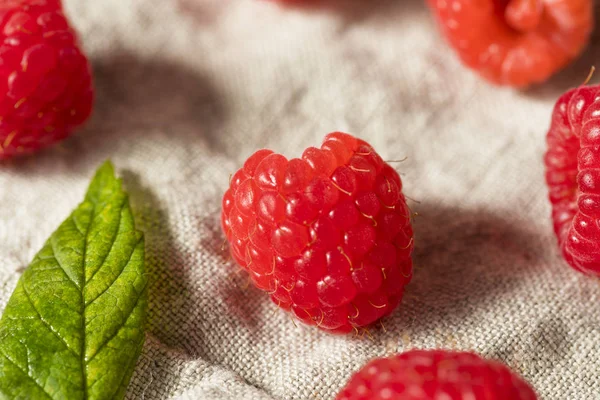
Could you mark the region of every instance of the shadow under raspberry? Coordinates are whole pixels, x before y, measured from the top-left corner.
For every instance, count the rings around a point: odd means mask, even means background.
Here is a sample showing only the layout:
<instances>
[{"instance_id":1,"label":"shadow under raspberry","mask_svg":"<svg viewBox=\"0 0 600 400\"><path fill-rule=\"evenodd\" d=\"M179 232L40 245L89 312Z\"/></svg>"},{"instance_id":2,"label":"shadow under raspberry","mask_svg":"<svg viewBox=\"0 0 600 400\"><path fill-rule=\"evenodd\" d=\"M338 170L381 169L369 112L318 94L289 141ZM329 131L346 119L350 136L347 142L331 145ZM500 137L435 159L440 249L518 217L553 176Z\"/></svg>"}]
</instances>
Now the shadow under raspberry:
<instances>
[{"instance_id":1,"label":"shadow under raspberry","mask_svg":"<svg viewBox=\"0 0 600 400\"><path fill-rule=\"evenodd\" d=\"M401 337L406 333L414 334L418 332L436 332L448 337L447 343L437 344L442 347L452 347L457 345L453 326L470 315L492 307L500 299L525 283L527 275L534 274L533 255L543 246L533 229L529 231L521 222L483 210L469 210L430 203L426 203L413 207L419 214L414 223L416 249L413 258L415 266L413 280L407 288L404 299L398 310L389 318L383 321L387 330ZM410 348L410 340L404 340L404 345ZM376 336L384 334L378 329ZM489 315L490 322L494 319L494 315Z\"/></svg>"},{"instance_id":2,"label":"shadow under raspberry","mask_svg":"<svg viewBox=\"0 0 600 400\"><path fill-rule=\"evenodd\" d=\"M15 173L26 173L40 168L47 172L63 173L67 170L83 170L89 166L98 164L115 153L134 154L150 142L159 141L164 146L165 154L171 146L183 147L191 151L197 150L220 151L224 145L221 127L227 116L221 95L210 80L190 67L156 59L147 59L123 52L116 52L114 56L92 60L96 93L96 100L92 117L84 126L63 142L37 154L13 160L7 167L13 168ZM50 168L41 168L46 163Z\"/></svg>"},{"instance_id":3,"label":"shadow under raspberry","mask_svg":"<svg viewBox=\"0 0 600 400\"><path fill-rule=\"evenodd\" d=\"M157 396L172 394L172 388L164 383L173 381L173 370L181 366L171 365L173 354L177 354L176 362L181 363L182 359L197 360L202 364L226 363L226 360L216 358L211 351L223 338L222 333L210 327L221 323L213 318L217 315L212 309L220 309L224 320L228 320L230 325L237 325L251 335L257 322L257 310L252 308L252 290L239 290L240 279L228 279L228 265L218 265L203 262L204 254L218 252L221 241L220 228L217 220L205 219L202 224L198 224L198 230L176 234L171 221L171 214L166 211L159 196L135 173L126 170L122 173L125 188L128 192L137 227L144 232L146 244L146 271L148 275L148 315L144 351L138 362L129 387L131 393L142 388L143 392ZM199 232L203 239L195 243ZM215 268L212 274L207 273L208 268ZM156 358L157 350L162 356Z\"/></svg>"},{"instance_id":4,"label":"shadow under raspberry","mask_svg":"<svg viewBox=\"0 0 600 400\"><path fill-rule=\"evenodd\" d=\"M376 344L394 334L400 339L406 331L436 330L448 325L448 321L456 321L467 316L479 307L492 304L498 296L508 294L522 284L526 275L535 273L533 260L535 252L543 245L534 231L519 226L522 221L513 221L485 210L470 210L426 203L411 207L419 214L413 223L415 234L414 271L412 283L407 287L403 301L394 313L380 323L347 338L359 340L373 340ZM246 300L261 301L271 306L268 296L246 284L247 275L243 272L236 276L236 263L227 261L226 251L223 255L224 268L228 269L232 278L227 284L227 296L231 298L229 311L252 321L247 327L253 327L260 321L261 316L249 317L250 307ZM212 246L216 248L220 243L220 237L212 240ZM306 327L307 332L317 331L311 327ZM280 315L287 315L279 310ZM449 330L448 337L453 337Z\"/></svg>"},{"instance_id":5,"label":"shadow under raspberry","mask_svg":"<svg viewBox=\"0 0 600 400\"><path fill-rule=\"evenodd\" d=\"M229 317L250 333L254 333L261 320L262 315L259 309L264 305L275 308L275 304L270 304L270 299L265 293L254 286L250 280L248 273L241 268L231 257L229 251L229 246L220 225L220 209L214 218L203 221L202 231L207 232L201 241L200 246L206 249L210 249L210 253L217 259L221 269L220 273L215 275L214 290L211 294L222 301Z\"/></svg>"},{"instance_id":6,"label":"shadow under raspberry","mask_svg":"<svg viewBox=\"0 0 600 400\"><path fill-rule=\"evenodd\" d=\"M400 18L409 17L412 12L425 7L423 1L413 0L372 0L368 1L360 0L280 0L281 7L287 6L310 12L315 12L317 13L328 12L336 14L346 18L348 22L364 20L379 14L396 15Z\"/></svg>"},{"instance_id":7,"label":"shadow under raspberry","mask_svg":"<svg viewBox=\"0 0 600 400\"><path fill-rule=\"evenodd\" d=\"M565 322L553 315L550 315L534 323L534 328L532 334L524 338L516 337L513 335L503 335L497 338L493 353L486 355L487 357L502 360L506 360L512 364L520 366L526 365L533 366L535 370L540 372L547 376L551 375L555 368L556 360L563 360L568 359L571 354L573 343L570 339L569 327ZM517 371L522 374L527 371Z\"/></svg>"},{"instance_id":8,"label":"shadow under raspberry","mask_svg":"<svg viewBox=\"0 0 600 400\"><path fill-rule=\"evenodd\" d=\"M161 131L182 139L187 146L194 145L193 139L198 139L198 145L219 149L219 128L227 116L222 97L209 78L187 66L157 59L146 59L124 53L107 59L96 60L93 64L96 79L97 95L97 104L94 117L89 126L88 131L100 129L104 131L117 130L123 132L133 130L148 134L154 131ZM80 139L85 140L83 132ZM95 134L86 132L90 136Z\"/></svg>"},{"instance_id":9,"label":"shadow under raspberry","mask_svg":"<svg viewBox=\"0 0 600 400\"><path fill-rule=\"evenodd\" d=\"M397 16L397 18L409 18L414 12L421 11L426 7L422 0L299 0L251 0L257 3L257 7L267 5L274 7L280 7L282 12L294 11L317 15L325 13L338 16L344 19L344 28L379 15ZM208 1L204 0L177 0L182 14L190 16L197 22L203 24L212 24L228 11L228 7L232 6L232 1L224 2L216 0Z\"/></svg>"},{"instance_id":10,"label":"shadow under raspberry","mask_svg":"<svg viewBox=\"0 0 600 400\"><path fill-rule=\"evenodd\" d=\"M239 267L232 266L222 249L222 235L218 219L203 218L191 232L179 232L180 237L175 238L170 218L156 194L133 172L123 171L124 186L128 192L138 228L145 233L146 247L146 268L149 280L148 332L164 346L183 352L191 357L211 358L204 353L204 349L213 346L210 342L216 339L207 335L207 327L216 322L208 319L215 316L214 308L225 310L223 318L233 321L250 334L254 332L259 317L254 296L264 295L252 286L247 286L245 276L235 273ZM223 260L222 264L203 261L204 255Z\"/></svg>"},{"instance_id":11,"label":"shadow under raspberry","mask_svg":"<svg viewBox=\"0 0 600 400\"><path fill-rule=\"evenodd\" d=\"M137 174L129 171L123 171L124 185L129 194L131 204L136 220L137 228L144 232L146 245L146 271L148 275L148 297L149 301L145 349L143 353L159 350L164 354L179 354L178 358L196 359L208 357L205 351L211 347L211 338L203 335L205 326L212 322L207 320L204 306L211 307L202 300L213 300L212 296L199 289L195 275L204 268L202 264L193 262L199 255L193 250L195 245L175 236L171 221L171 216L164 208L157 194L147 186L151 183L143 182ZM142 387L145 393L164 394L169 393L172 389L164 384L173 379L172 372L163 364L169 362L163 358L154 359L142 356L139 360L129 388Z\"/></svg>"}]
</instances>

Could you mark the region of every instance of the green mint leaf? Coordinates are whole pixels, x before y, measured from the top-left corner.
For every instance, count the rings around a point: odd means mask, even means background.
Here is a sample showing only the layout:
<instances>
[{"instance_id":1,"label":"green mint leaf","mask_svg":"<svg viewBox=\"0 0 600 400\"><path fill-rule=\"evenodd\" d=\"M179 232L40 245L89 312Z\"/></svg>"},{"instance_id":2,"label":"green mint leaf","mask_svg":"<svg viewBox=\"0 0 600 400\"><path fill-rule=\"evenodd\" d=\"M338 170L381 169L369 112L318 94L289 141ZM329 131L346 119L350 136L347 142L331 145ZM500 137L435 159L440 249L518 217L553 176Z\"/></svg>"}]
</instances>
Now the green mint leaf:
<instances>
[{"instance_id":1,"label":"green mint leaf","mask_svg":"<svg viewBox=\"0 0 600 400\"><path fill-rule=\"evenodd\" d=\"M21 277L0 321L0 399L54 399L76 400L123 399L144 339L143 331L147 304L146 291L147 280L144 269L144 241L142 232L136 231L127 196L114 174L113 166L107 161L97 172L91 183L84 201L52 235Z\"/></svg>"}]
</instances>

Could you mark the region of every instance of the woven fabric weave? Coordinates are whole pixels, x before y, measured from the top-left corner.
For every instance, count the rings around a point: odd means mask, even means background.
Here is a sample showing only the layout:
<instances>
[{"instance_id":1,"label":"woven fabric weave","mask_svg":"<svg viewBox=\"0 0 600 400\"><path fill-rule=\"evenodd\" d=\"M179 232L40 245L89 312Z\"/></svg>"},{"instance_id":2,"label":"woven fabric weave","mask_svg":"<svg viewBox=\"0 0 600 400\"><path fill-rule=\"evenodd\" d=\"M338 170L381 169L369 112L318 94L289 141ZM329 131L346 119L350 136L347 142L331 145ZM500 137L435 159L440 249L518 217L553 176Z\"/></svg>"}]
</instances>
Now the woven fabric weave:
<instances>
[{"instance_id":1,"label":"woven fabric weave","mask_svg":"<svg viewBox=\"0 0 600 400\"><path fill-rule=\"evenodd\" d=\"M580 61L542 87L526 91L492 87L461 66L452 51L444 44L422 0L332 0L317 8L279 7L273 2L257 0L64 0L65 8L80 33L94 66L98 96L94 117L86 127L64 143L34 157L18 160L0 167L0 309L4 307L22 271L53 230L80 201L93 170L110 157L125 181L140 228L146 232L148 268L151 280L148 337L127 394L128 399L287 400L332 399L354 371L371 358L414 348L446 348L471 350L506 363L533 384L543 399L595 399L600 391L600 282L572 271L559 257L551 227L543 175L544 139L554 101L567 87L581 84L600 49L594 46ZM334 130L348 131L369 141L386 160L409 159L393 165L402 173L411 208L420 215L416 219L415 277L399 310L361 337L337 337L294 323L288 314L276 309L267 296L250 286L221 249L220 202L230 176L253 151L265 146L293 158Z\"/></svg>"}]
</instances>

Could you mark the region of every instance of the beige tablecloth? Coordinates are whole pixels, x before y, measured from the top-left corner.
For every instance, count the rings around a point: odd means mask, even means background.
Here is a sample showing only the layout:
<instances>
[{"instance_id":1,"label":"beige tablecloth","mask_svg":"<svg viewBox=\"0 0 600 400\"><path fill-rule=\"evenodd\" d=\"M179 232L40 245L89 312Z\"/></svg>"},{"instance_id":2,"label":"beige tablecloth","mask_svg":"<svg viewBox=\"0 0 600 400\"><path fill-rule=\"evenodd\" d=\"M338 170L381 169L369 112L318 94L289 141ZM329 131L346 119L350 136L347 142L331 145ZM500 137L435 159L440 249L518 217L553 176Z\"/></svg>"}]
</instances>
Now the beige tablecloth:
<instances>
[{"instance_id":1,"label":"beige tablecloth","mask_svg":"<svg viewBox=\"0 0 600 400\"><path fill-rule=\"evenodd\" d=\"M98 95L95 115L87 127L59 147L0 168L0 308L4 307L23 269L51 233L82 198L92 172L104 160L110 157L125 180L140 227L147 235L148 268L151 276L149 323L146 343L128 392L129 399L331 399L351 374L369 359L415 347L469 349L505 362L534 384L543 399L600 399L600 283L570 270L559 258L552 235L541 160L544 149L544 138L554 100L563 90L584 80L592 60L599 60L600 48L590 50L583 59L543 87L523 92L489 86L461 66L440 38L422 0L381 0L329 1L330 5L308 9L282 8L268 1L252 0L65 0L65 8L79 30L94 65ZM368 140L387 160L409 158L397 166L403 177L411 207L421 215L414 221L417 240L415 277L401 307L368 337L337 337L298 325L259 291L250 287L221 250L223 238L219 224L220 202L230 174L257 148L270 147L292 158L333 130L348 131Z\"/></svg>"}]
</instances>

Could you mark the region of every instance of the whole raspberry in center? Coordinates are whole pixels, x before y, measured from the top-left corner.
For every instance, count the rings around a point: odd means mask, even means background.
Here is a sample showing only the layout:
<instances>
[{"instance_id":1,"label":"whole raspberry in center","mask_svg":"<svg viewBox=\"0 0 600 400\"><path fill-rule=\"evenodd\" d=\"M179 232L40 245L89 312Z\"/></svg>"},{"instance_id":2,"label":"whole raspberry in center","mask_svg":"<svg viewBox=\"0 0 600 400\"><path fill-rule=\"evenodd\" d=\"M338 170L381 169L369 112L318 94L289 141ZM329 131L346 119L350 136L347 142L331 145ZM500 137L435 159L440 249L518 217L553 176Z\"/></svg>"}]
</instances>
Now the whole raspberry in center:
<instances>
[{"instance_id":1,"label":"whole raspberry in center","mask_svg":"<svg viewBox=\"0 0 600 400\"><path fill-rule=\"evenodd\" d=\"M88 118L92 110L93 98L92 78L88 60L79 47L77 36L63 13L60 0L0 0L0 160L35 151L65 138Z\"/></svg>"},{"instance_id":2,"label":"whole raspberry in center","mask_svg":"<svg viewBox=\"0 0 600 400\"><path fill-rule=\"evenodd\" d=\"M402 192L402 183L398 173L381 158L369 144L348 134L336 132L326 136L321 148L310 147L304 151L302 157L290 160L269 150L260 150L253 154L232 177L230 187L223 197L222 226L229 242L232 256L249 274L254 285L269 293L273 301L282 308L289 310L301 321L335 333L347 333L370 324L393 311L401 300L405 286L412 278L411 255L414 243L409 210Z\"/></svg>"}]
</instances>

